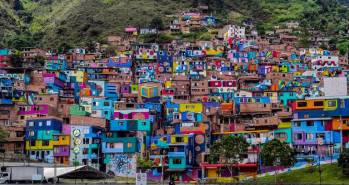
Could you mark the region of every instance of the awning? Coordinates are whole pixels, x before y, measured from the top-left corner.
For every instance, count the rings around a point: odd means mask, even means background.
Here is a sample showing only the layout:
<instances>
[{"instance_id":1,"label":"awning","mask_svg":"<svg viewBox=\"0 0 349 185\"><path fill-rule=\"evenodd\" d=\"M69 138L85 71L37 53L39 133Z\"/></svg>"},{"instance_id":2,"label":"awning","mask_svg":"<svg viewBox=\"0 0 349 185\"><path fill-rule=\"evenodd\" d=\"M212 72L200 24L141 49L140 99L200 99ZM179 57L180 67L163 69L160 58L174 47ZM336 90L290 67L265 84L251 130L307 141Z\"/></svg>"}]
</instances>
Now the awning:
<instances>
[{"instance_id":1,"label":"awning","mask_svg":"<svg viewBox=\"0 0 349 185\"><path fill-rule=\"evenodd\" d=\"M57 168L51 167L45 167L44 170L44 175L46 179L50 179L55 177L55 169L56 171L56 177L70 179L76 179L74 178L83 179L102 179L107 178L110 176L109 175L94 168L89 166L78 166L76 167L55 167Z\"/></svg>"}]
</instances>

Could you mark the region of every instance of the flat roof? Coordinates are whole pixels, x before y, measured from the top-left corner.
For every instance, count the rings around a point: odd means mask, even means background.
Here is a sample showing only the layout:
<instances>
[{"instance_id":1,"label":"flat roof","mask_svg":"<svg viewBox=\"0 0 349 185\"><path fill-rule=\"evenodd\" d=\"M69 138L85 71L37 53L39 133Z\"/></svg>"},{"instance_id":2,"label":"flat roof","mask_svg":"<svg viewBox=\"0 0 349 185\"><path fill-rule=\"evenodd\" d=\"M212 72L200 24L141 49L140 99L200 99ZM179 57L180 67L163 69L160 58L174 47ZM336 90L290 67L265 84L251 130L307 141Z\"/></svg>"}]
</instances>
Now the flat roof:
<instances>
[{"instance_id":1,"label":"flat roof","mask_svg":"<svg viewBox=\"0 0 349 185\"><path fill-rule=\"evenodd\" d=\"M291 121L310 121L325 120L332 120L332 118L326 117L322 118L310 118L298 119L294 119Z\"/></svg>"},{"instance_id":2,"label":"flat roof","mask_svg":"<svg viewBox=\"0 0 349 185\"><path fill-rule=\"evenodd\" d=\"M349 99L349 96L321 96L319 97L306 97L305 100L316 100L331 99Z\"/></svg>"}]
</instances>

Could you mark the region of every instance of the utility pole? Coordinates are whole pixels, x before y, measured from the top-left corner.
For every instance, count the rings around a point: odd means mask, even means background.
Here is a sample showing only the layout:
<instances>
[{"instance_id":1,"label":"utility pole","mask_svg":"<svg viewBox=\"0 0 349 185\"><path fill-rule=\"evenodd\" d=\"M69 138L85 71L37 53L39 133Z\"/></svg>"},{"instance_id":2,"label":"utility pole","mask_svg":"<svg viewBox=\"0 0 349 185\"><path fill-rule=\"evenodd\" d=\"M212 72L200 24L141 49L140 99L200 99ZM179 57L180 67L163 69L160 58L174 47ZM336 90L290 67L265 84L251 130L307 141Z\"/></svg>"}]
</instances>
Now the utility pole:
<instances>
[{"instance_id":1,"label":"utility pole","mask_svg":"<svg viewBox=\"0 0 349 185\"><path fill-rule=\"evenodd\" d=\"M54 173L53 184L56 184L57 172L56 166L56 162L55 157L53 157L54 169Z\"/></svg>"},{"instance_id":2,"label":"utility pole","mask_svg":"<svg viewBox=\"0 0 349 185\"><path fill-rule=\"evenodd\" d=\"M340 115L340 150L341 154L343 150L343 124L342 115Z\"/></svg>"},{"instance_id":3,"label":"utility pole","mask_svg":"<svg viewBox=\"0 0 349 185\"><path fill-rule=\"evenodd\" d=\"M319 157L319 177L320 185L322 184L321 171L321 163L320 154Z\"/></svg>"},{"instance_id":4,"label":"utility pole","mask_svg":"<svg viewBox=\"0 0 349 185\"><path fill-rule=\"evenodd\" d=\"M161 154L161 172L162 170L161 175L161 184L163 185L164 183L164 169L163 158L163 154Z\"/></svg>"}]
</instances>

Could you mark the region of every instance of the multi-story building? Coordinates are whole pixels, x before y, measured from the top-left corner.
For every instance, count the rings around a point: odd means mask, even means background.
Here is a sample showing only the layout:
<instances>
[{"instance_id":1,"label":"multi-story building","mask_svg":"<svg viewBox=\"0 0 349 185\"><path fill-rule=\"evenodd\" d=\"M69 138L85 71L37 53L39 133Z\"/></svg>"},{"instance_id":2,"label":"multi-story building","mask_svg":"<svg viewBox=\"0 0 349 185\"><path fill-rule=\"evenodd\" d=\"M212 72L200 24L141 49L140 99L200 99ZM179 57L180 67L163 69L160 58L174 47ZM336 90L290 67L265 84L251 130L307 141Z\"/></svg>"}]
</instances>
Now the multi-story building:
<instances>
[{"instance_id":1,"label":"multi-story building","mask_svg":"<svg viewBox=\"0 0 349 185\"><path fill-rule=\"evenodd\" d=\"M53 163L55 158L54 155L54 145L59 144L57 140L57 135L62 133L62 129L63 125L62 121L58 118L52 117L48 117L46 118L31 118L26 121L25 135L26 143L26 152L30 159L32 160L45 161L43 162Z\"/></svg>"}]
</instances>

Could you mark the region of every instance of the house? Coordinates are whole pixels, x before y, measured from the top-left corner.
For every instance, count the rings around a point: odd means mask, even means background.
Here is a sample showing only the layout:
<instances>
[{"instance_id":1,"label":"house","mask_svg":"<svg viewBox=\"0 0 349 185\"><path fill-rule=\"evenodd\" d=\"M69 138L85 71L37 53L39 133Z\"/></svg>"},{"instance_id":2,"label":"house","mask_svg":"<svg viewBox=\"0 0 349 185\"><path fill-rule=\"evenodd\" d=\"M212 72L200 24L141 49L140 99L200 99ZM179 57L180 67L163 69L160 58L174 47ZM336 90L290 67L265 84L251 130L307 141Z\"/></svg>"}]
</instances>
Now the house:
<instances>
[{"instance_id":1,"label":"house","mask_svg":"<svg viewBox=\"0 0 349 185\"><path fill-rule=\"evenodd\" d=\"M107 37L107 43L112 46L116 46L121 45L122 41L122 37L120 36L111 35Z\"/></svg>"},{"instance_id":2,"label":"house","mask_svg":"<svg viewBox=\"0 0 349 185\"><path fill-rule=\"evenodd\" d=\"M69 161L75 164L80 165L88 165L93 167L97 169L100 169L102 165L102 149L101 144L102 132L103 128L97 126L86 124L82 122L78 124L70 125L70 131L69 136L71 137L70 142L72 143L72 147L67 150L71 152Z\"/></svg>"},{"instance_id":3,"label":"house","mask_svg":"<svg viewBox=\"0 0 349 185\"><path fill-rule=\"evenodd\" d=\"M45 50L38 48L33 48L27 47L29 48L22 48L22 57L23 57L25 61L29 62L33 61L35 57L41 57L45 59L47 56L47 52Z\"/></svg>"},{"instance_id":4,"label":"house","mask_svg":"<svg viewBox=\"0 0 349 185\"><path fill-rule=\"evenodd\" d=\"M54 117L49 117L47 118L42 118L28 119L26 122L25 134L26 146L25 146L27 154L28 154L31 160L43 161L49 163L54 163L54 143L56 143L54 135L61 133L63 125L62 120Z\"/></svg>"}]
</instances>

